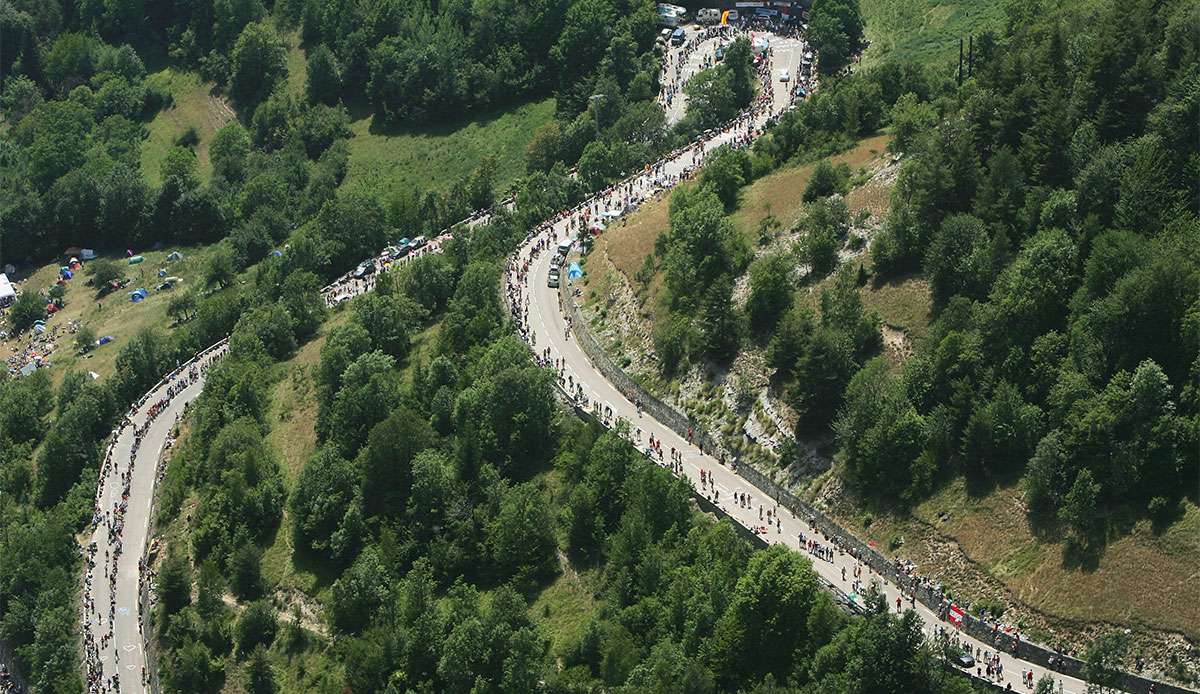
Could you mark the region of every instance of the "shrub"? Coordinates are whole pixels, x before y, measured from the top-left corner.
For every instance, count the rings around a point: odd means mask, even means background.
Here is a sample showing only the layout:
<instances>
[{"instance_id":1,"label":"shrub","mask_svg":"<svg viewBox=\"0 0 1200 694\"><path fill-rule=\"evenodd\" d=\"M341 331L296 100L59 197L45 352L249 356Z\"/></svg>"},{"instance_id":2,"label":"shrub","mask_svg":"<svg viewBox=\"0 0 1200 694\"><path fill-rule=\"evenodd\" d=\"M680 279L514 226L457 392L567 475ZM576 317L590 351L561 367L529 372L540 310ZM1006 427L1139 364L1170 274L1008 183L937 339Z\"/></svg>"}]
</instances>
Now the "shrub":
<instances>
[{"instance_id":1,"label":"shrub","mask_svg":"<svg viewBox=\"0 0 1200 694\"><path fill-rule=\"evenodd\" d=\"M192 148L198 145L200 141L199 133L194 126L189 126L184 132L175 139L175 144L178 146Z\"/></svg>"},{"instance_id":2,"label":"shrub","mask_svg":"<svg viewBox=\"0 0 1200 694\"><path fill-rule=\"evenodd\" d=\"M256 646L261 645L269 647L275 639L277 628L277 620L273 610L269 604L264 601L257 601L249 605L238 619L236 633L239 653L244 654L251 652Z\"/></svg>"},{"instance_id":3,"label":"shrub","mask_svg":"<svg viewBox=\"0 0 1200 694\"><path fill-rule=\"evenodd\" d=\"M816 164L803 194L803 200L808 203L823 197L828 197L836 193L845 193L849 177L849 170L844 164L836 167L827 160L821 160Z\"/></svg>"},{"instance_id":4,"label":"shrub","mask_svg":"<svg viewBox=\"0 0 1200 694\"><path fill-rule=\"evenodd\" d=\"M26 291L19 295L11 308L9 318L11 327L14 332L19 333L33 326L35 322L44 316L44 308L39 296L34 292Z\"/></svg>"}]
</instances>

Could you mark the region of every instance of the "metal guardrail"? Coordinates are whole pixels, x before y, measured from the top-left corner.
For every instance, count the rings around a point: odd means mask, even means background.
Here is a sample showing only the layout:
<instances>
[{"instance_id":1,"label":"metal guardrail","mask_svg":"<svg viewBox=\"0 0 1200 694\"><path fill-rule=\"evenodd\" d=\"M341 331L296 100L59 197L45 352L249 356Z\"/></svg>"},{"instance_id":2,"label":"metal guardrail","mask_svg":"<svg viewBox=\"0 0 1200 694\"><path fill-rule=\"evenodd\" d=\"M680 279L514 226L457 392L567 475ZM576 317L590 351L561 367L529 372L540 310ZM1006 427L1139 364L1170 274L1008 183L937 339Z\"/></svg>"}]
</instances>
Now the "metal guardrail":
<instances>
[{"instance_id":1,"label":"metal guardrail","mask_svg":"<svg viewBox=\"0 0 1200 694\"><path fill-rule=\"evenodd\" d=\"M690 428L692 439L703 446L704 450L709 453L726 452L719 442L702 429L697 421L685 415L649 392L615 364L590 332L572 291L565 291L562 304L569 312L573 333L578 343L592 363L617 390L629 400L640 403L642 408L654 418L666 425L687 440Z\"/></svg>"},{"instance_id":2,"label":"metal guardrail","mask_svg":"<svg viewBox=\"0 0 1200 694\"><path fill-rule=\"evenodd\" d=\"M216 343L198 352L190 359L167 373L130 406L134 410L139 409L161 388L172 380L176 375L184 372L194 364L211 354L227 346L229 340L227 336ZM143 651L150 680L149 689L153 694L157 694L161 689L157 664L157 650L154 639L143 636ZM157 494L159 467L162 463L161 450L156 460L155 481L153 486L150 511L150 529L147 533L142 551L142 557L146 556L157 522L158 499ZM0 640L0 663L7 663L9 671L19 691L25 691L26 687L16 666L16 659L4 643ZM463 225L468 227L477 221L488 218L494 211L494 207L473 214L451 225L438 236L444 235ZM150 580L139 587L139 603L146 616L146 624L150 624ZM321 289L322 296L336 289L354 275L352 269ZM103 460L115 445L121 429L116 429L111 433ZM82 653L83 645L81 640L77 645L80 655L80 661L86 669L86 654ZM497 204L506 208L514 202L510 195ZM81 627L86 629L87 620L85 612L80 610ZM97 498L102 488L97 488ZM378 260L378 255L369 260Z\"/></svg>"},{"instance_id":3,"label":"metal guardrail","mask_svg":"<svg viewBox=\"0 0 1200 694\"><path fill-rule=\"evenodd\" d=\"M638 401L643 409L681 436L687 438L690 430L693 439L710 452L724 451L717 440L701 429L698 423L650 393L615 364L592 336L574 298L573 292L566 291L567 283L562 283L560 294L572 319L572 328L578 342L594 366L628 399ZM940 612L944 607L942 598L914 585L910 578L896 571L892 563L844 531L834 522L750 466L741 464L736 471L753 485L773 498L793 512L805 513L825 535L841 537L843 543L862 553L857 556L878 573L916 593L922 603ZM1021 659L1045 665L1051 656L1057 659L1056 671L1075 676L1082 670L1082 662L1053 652L1035 644L1021 642ZM1153 684L1160 694L1192 694L1190 690L1183 689L1126 673L1124 687L1135 694L1145 694ZM167 374L135 404L138 408L162 385L197 361L228 342L226 337ZM964 629L977 638L990 642L978 635L993 628L970 615L964 615ZM580 416L595 419L594 415L578 405L556 380L556 394ZM159 691L158 672L154 648L146 648L147 666L152 674L150 688L155 694ZM490 218L494 207L473 214L442 231L443 235L459 227ZM322 296L352 277L351 270L321 289ZM697 493L697 500L726 517L733 518ZM510 310L503 281L497 283L502 305ZM148 582L139 595L148 610L149 588ZM152 517L157 505L157 478L151 504ZM498 206L509 207L515 200L510 196L500 202ZM846 597L837 586L824 582L829 589ZM619 183L623 183L640 174L634 171ZM750 532L739 523L734 522L734 527ZM758 543L767 544L761 537L754 535ZM0 649L0 663L5 653ZM151 533L147 533L146 542L150 541Z\"/></svg>"},{"instance_id":4,"label":"metal guardrail","mask_svg":"<svg viewBox=\"0 0 1200 694\"><path fill-rule=\"evenodd\" d=\"M896 568L893 562L846 531L824 513L798 497L752 466L742 462L735 469L736 474L798 516L805 517L828 538L838 538L841 544L876 573L913 595L925 606L944 618L950 603L942 592L932 590ZM650 393L617 365L593 336L575 298L574 291L566 289L565 282L560 291L564 309L570 313L573 336L594 367L630 401L640 401L643 409L685 439L690 428L695 441L703 443L706 453L724 450L713 437L701 429L698 423ZM1023 639L1018 642L995 622L986 621L968 613L964 615L960 629L980 641L1061 674L1083 679L1085 662ZM1153 686L1155 694L1195 694L1190 690L1130 673L1123 673L1122 689L1133 694L1148 694Z\"/></svg>"}]
</instances>

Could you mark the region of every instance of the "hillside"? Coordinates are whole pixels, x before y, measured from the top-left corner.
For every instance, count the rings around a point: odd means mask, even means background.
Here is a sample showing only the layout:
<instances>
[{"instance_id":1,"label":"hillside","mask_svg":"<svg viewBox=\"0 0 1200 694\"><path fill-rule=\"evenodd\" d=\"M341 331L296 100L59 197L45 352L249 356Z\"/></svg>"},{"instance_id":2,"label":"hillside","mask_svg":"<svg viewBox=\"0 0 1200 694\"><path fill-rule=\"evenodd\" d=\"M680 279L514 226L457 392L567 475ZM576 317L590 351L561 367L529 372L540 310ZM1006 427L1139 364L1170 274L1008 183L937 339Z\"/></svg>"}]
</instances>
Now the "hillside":
<instances>
[{"instance_id":1,"label":"hillside","mask_svg":"<svg viewBox=\"0 0 1200 694\"><path fill-rule=\"evenodd\" d=\"M960 37L964 42L964 54L968 37L973 36L977 39L986 31L998 35L1003 32L1005 19L1004 4L995 0L970 0L952 1L930 0L861 0L860 5L866 27L866 35L869 45L862 58L862 66L869 67L889 60L912 61L945 69L947 76L953 76L957 63Z\"/></svg>"},{"instance_id":2,"label":"hillside","mask_svg":"<svg viewBox=\"0 0 1200 694\"><path fill-rule=\"evenodd\" d=\"M25 366L34 355L46 360L56 385L70 370L87 370L107 379L113 375L115 359L123 345L144 329L167 330L176 321L167 313L171 300L181 294L196 293L204 289L204 269L211 251L206 247L177 247L142 253L145 262L131 266L125 257L100 258L115 262L126 288L101 293L90 281L90 261L70 280L63 283L63 309L46 318L46 332L40 335L30 331L0 342L0 356L10 369ZM60 266L56 263L36 269L28 275L20 274L13 278L19 291L39 293L46 291L58 281ZM80 328L85 328L97 338L111 337L112 341L82 353L74 340ZM129 293L138 288L147 288L150 297L138 303L131 302ZM179 279L171 289L157 290L166 277ZM177 251L182 255L180 260L168 260L167 256ZM165 271L165 277L159 277L160 270Z\"/></svg>"},{"instance_id":3,"label":"hillside","mask_svg":"<svg viewBox=\"0 0 1200 694\"><path fill-rule=\"evenodd\" d=\"M362 189L381 196L395 190L442 191L469 176L486 157L495 161L495 186L502 192L525 170L525 149L536 130L553 121L555 103L552 98L489 114L481 114L465 121L427 127L395 130L379 127L373 115L351 122L350 159L344 187Z\"/></svg>"},{"instance_id":4,"label":"hillside","mask_svg":"<svg viewBox=\"0 0 1200 694\"><path fill-rule=\"evenodd\" d=\"M791 418L777 388L770 386L765 343L748 343L728 367L706 364L665 377L655 356L655 325L669 317L663 266L655 258L655 249L669 233L668 211L670 195L653 200L596 238L584 262L583 303L593 331L612 354L621 354L627 371L658 395L680 407L711 429L723 432L734 452L773 467L776 458L761 446L778 446L786 434L784 423ZM886 212L897 166L886 151L890 137L880 135L860 140L843 153L808 163L786 165L749 183L741 190L736 208L727 215L728 224L757 259L787 251L804 235L802 224L809 207L801 198L818 163L848 166L856 183L846 194L848 213L855 221L853 233L869 239ZM866 283L857 291L864 306L881 317L889 354L899 362L928 331L930 302L927 282L917 277ZM793 285L791 302L818 310L822 293L832 285L832 278ZM744 307L749 289L748 271L735 285L733 302ZM846 260L870 264L861 241L856 249L846 248ZM743 392L751 388L751 402ZM773 413L762 408L769 402Z\"/></svg>"},{"instance_id":5,"label":"hillside","mask_svg":"<svg viewBox=\"0 0 1200 694\"><path fill-rule=\"evenodd\" d=\"M0 651L37 692L152 689L168 694L315 692L852 692L966 694L1014 684L1016 669L1037 668L1037 690L1127 687L1132 672L1187 685L1200 684L1200 249L1191 122L1200 117L1200 12L1188 0L816 1L803 31L767 20L682 45L659 32L675 10L639 0L421 3L329 0L38 3L23 0L0 11L0 258L21 293L0 311L0 602ZM581 231L584 319L561 325L566 300L543 238ZM875 553L844 550L842 531L801 504L771 502L777 482L921 577L907 610L904 583ZM620 366L691 419L644 407L579 337L593 332ZM961 36L975 36L974 73L959 84L951 71ZM944 632L944 596L986 620ZM615 221L607 211L655 185L672 189ZM100 252L59 284L65 248ZM644 433L671 447L673 464L656 464ZM1056 661L1021 637L1053 646L1083 661ZM610 222L594 237L582 208Z\"/></svg>"},{"instance_id":6,"label":"hillside","mask_svg":"<svg viewBox=\"0 0 1200 694\"><path fill-rule=\"evenodd\" d=\"M4 31L0 181L0 263L13 265L22 297L4 313L2 355L15 370L34 356L49 357L50 369L31 379L0 378L0 516L5 527L0 552L8 559L0 583L0 611L25 617L4 620L0 635L38 691L80 691L85 676L118 675L127 689L137 677L80 645L75 622L81 561L71 538L85 536L105 439L135 400L173 366L243 325L273 326L254 338L274 353L276 339L295 329L307 339L319 322L308 306L318 288L399 237L433 233L485 206L525 171L525 146L538 128L552 120L565 130L577 119L575 150L542 147L536 169L575 165L581 149L603 135L572 93L564 106L550 75L547 37L564 31L564 15L535 16L524 5L481 23L425 5L396 5L398 16L376 22L332 12L302 15L299 3L245 3L170 8L104 2L83 12L45 13L27 3L10 11ZM103 298L85 284L88 268L61 288L64 310L48 320L44 336L33 331L67 247L93 248L119 263L116 279L130 278L130 286ZM634 68L610 88L614 96L636 77L644 87L653 71L653 17L642 16L627 47ZM573 80L588 80L616 25L610 23L585 43L573 41L558 59L577 68ZM441 49L435 64L459 66L473 80L433 84L443 70L406 71L418 50ZM77 355L75 327L113 341ZM278 582L303 584L306 574L275 555ZM652 93L625 100L606 115L619 120L626 105L647 106ZM182 285L158 292L160 266ZM146 256L143 265L125 266L126 249ZM127 292L146 285L147 300L131 304ZM291 302L266 317L263 310L284 295ZM621 153L637 164L658 150ZM212 683L195 681L176 689L202 692ZM283 437L303 457L303 437ZM185 254L177 263L162 262L173 249ZM354 123L338 103L353 104ZM420 104L411 94L434 95Z\"/></svg>"},{"instance_id":7,"label":"hillside","mask_svg":"<svg viewBox=\"0 0 1200 694\"><path fill-rule=\"evenodd\" d=\"M501 258L481 256L493 233L514 245L524 236L517 225L505 224L464 240L474 260L463 268L447 256L429 256L379 278L381 289L336 308L296 348L268 355L246 337L267 327L239 324L229 357L214 368L171 457L161 496L161 539L155 544L159 604L150 623L158 637L165 688L241 691L267 679L281 689L378 691L395 682L429 682L432 689L451 690L466 681L492 692L530 691L543 679L553 689L628 685L660 689L683 676L713 692L790 671L790 658L755 658L765 639L784 654L801 648L830 663L803 676L819 682L863 681L832 657L844 649L870 653L913 628L883 608L861 619L846 618L820 590L809 563L783 545L758 552L731 525L696 510L688 484L649 462L624 439L554 404L550 379L503 321L496 293ZM901 686L945 693L971 691L963 679L937 669L934 652L909 640L896 662L912 662ZM666 605L681 597L709 612L706 621L673 625ZM796 626L758 637L746 626L787 613ZM410 279L441 270L449 280L438 294ZM647 623L629 622L618 617L622 602L634 601ZM710 657L688 656L676 642L686 634ZM652 571L658 580L630 582L627 577ZM725 629L748 636L718 641ZM395 660L378 657L388 651L407 654ZM415 310L427 298L428 318ZM822 624L807 634L799 624Z\"/></svg>"},{"instance_id":8,"label":"hillside","mask_svg":"<svg viewBox=\"0 0 1200 694\"><path fill-rule=\"evenodd\" d=\"M205 83L195 72L168 67L147 77L148 83L171 94L171 106L159 112L146 126L147 135L141 146L141 166L152 186L161 184L161 168L171 148L186 143L196 154L200 174L207 179L213 171L208 149L216 132L236 118L236 114L228 99L222 96L211 83Z\"/></svg>"},{"instance_id":9,"label":"hillside","mask_svg":"<svg viewBox=\"0 0 1200 694\"><path fill-rule=\"evenodd\" d=\"M1200 277L1194 246L1197 210L1180 173L1196 155L1192 144L1167 155L1174 109L1194 110L1185 62L1150 42L1139 49L1156 68L1144 81L1153 98L1115 116L1103 95L1059 126L1044 91L1037 123L1019 122L1011 94L1030 85L1013 70L1023 56L1044 55L1078 22L1140 36L1194 28L1194 18L1179 5L1127 8L1111 3L1080 2L1040 17L1021 12L1007 37L1004 12L994 3L862 3L869 46L861 71L815 96L747 155L728 154L700 171L694 189L652 202L596 238L584 265L585 311L591 331L634 378L720 436L729 450L827 507L849 527L950 586L955 595L1043 640L1077 651L1114 626L1131 629L1130 657L1177 681L1193 682L1198 617L1177 602L1196 603L1196 473L1194 375L1196 352L1190 318ZM1070 74L1102 80L1112 57L1099 48L1043 68L1065 93L1082 88ZM993 30L999 44L977 44L975 79L961 92L941 81L957 52L957 36ZM1055 167L1035 164L1030 154L1052 139L1074 148ZM1150 381L1156 384L1140 416L1119 404ZM894 136L886 156L860 138L883 130ZM916 60L932 69L922 78L899 71L895 61ZM989 98L1002 115L984 123L973 108ZM871 123L873 80L880 80L883 113ZM1062 271L1054 278L1035 268L1046 261ZM1143 176L1158 177L1153 192L1140 187ZM1156 341L1130 336L1130 330L1152 331Z\"/></svg>"}]
</instances>

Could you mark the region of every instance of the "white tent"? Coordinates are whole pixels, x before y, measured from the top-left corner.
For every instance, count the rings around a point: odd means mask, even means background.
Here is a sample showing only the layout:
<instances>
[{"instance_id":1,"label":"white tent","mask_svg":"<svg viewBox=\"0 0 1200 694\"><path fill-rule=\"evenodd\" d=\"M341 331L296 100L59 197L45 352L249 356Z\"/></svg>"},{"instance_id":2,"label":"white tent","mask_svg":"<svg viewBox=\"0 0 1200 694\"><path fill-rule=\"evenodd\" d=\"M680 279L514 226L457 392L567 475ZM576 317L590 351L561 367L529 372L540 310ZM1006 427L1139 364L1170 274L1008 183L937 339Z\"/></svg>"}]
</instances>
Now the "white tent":
<instances>
[{"instance_id":1,"label":"white tent","mask_svg":"<svg viewBox=\"0 0 1200 694\"><path fill-rule=\"evenodd\" d=\"M14 300L16 296L15 290L8 278L6 274L0 274L0 306L5 305Z\"/></svg>"}]
</instances>

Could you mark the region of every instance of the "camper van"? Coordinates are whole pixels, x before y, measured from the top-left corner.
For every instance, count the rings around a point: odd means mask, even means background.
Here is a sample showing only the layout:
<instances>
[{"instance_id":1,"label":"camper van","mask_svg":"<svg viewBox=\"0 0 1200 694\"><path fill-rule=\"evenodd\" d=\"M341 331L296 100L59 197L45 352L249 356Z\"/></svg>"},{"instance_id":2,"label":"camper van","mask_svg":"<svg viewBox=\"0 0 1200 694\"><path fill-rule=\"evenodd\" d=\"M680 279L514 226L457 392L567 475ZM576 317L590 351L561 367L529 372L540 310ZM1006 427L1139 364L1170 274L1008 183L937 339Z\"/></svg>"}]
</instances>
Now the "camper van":
<instances>
[{"instance_id":1,"label":"camper van","mask_svg":"<svg viewBox=\"0 0 1200 694\"><path fill-rule=\"evenodd\" d=\"M6 274L0 273L0 307L4 307L14 302L16 297L16 292L13 286L9 280Z\"/></svg>"},{"instance_id":2,"label":"camper van","mask_svg":"<svg viewBox=\"0 0 1200 694\"><path fill-rule=\"evenodd\" d=\"M678 17L682 20L686 17L687 9L683 7L666 3L658 3L657 8L660 13L669 13Z\"/></svg>"},{"instance_id":3,"label":"camper van","mask_svg":"<svg viewBox=\"0 0 1200 694\"><path fill-rule=\"evenodd\" d=\"M659 3L656 8L659 16L658 24L661 26L674 27L680 26L686 22L686 8L663 3Z\"/></svg>"}]
</instances>

